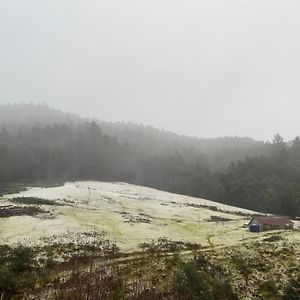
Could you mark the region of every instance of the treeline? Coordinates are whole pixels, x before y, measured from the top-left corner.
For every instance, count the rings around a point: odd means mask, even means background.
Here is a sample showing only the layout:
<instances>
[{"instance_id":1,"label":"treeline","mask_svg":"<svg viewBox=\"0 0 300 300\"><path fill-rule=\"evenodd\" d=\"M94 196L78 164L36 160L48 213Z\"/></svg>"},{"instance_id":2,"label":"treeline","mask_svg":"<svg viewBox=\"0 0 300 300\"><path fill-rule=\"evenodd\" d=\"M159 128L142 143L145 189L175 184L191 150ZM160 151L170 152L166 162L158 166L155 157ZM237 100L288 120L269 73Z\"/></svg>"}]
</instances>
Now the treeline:
<instances>
[{"instance_id":1,"label":"treeline","mask_svg":"<svg viewBox=\"0 0 300 300\"><path fill-rule=\"evenodd\" d=\"M69 125L48 125L44 127L36 126L29 128L23 128L19 131L11 134L8 129L2 128L0 135L0 182L6 182L51 181L56 180L61 181L78 179L125 180L128 175L124 176L127 172L128 168L126 164L130 165L130 155L125 147L123 147L112 138L102 134L100 128L93 122L78 127L74 129Z\"/></svg>"},{"instance_id":2,"label":"treeline","mask_svg":"<svg viewBox=\"0 0 300 300\"><path fill-rule=\"evenodd\" d=\"M224 170L231 162L238 159L242 160L247 156L264 155L265 151L264 143L260 141L256 141L250 138L232 137L223 137L211 139L198 138L178 135L174 133L144 125L120 122L118 123L112 123L88 119L83 119L75 115L64 113L51 108L44 104L35 105L31 104L18 104L16 105L9 104L5 105L0 105L0 128L5 127L12 133L17 133L21 128L44 127L48 125L68 125L71 129L75 130L80 126L93 121L100 127L103 134L116 139L119 144L145 156L167 156L171 153L178 153L187 161L193 163L200 160L202 165L214 171Z\"/></svg>"},{"instance_id":3,"label":"treeline","mask_svg":"<svg viewBox=\"0 0 300 300\"><path fill-rule=\"evenodd\" d=\"M196 194L196 189L192 191L192 186L196 186L200 178L206 178L207 169L200 166L201 156L200 154L198 160L194 157L189 161L183 158L178 152L171 149L169 154L153 155L144 154L127 144L121 145L116 139L103 134L101 129L94 121L74 127L66 124L28 127L24 127L17 131L10 132L5 126L0 130L0 183L7 182L49 181L84 180L90 180L125 181L159 188L180 193Z\"/></svg>"},{"instance_id":4,"label":"treeline","mask_svg":"<svg viewBox=\"0 0 300 300\"><path fill-rule=\"evenodd\" d=\"M268 156L252 157L248 157L242 161L233 162L225 172L214 175L218 188L215 189L214 199L223 202L242 207L250 208L258 211L275 213L283 215L296 216L300 216L300 140L298 137L289 144L285 143L279 135L276 135L272 144L266 144L268 151Z\"/></svg>"},{"instance_id":5,"label":"treeline","mask_svg":"<svg viewBox=\"0 0 300 300\"><path fill-rule=\"evenodd\" d=\"M71 180L89 180L122 181L153 187L172 192L201 197L259 211L295 216L300 215L300 146L299 137L290 143L285 143L278 134L272 143L256 142L247 138L226 138L206 140L178 136L174 134L142 126L119 124L113 125L67 117L65 123L62 113L57 114L43 105L34 111L41 111L41 115L48 121L43 123L40 118L34 126L31 118L30 122L18 123L17 118L13 123L13 108L9 106L11 113L7 110L6 115L2 113L2 128L0 132L0 186L6 183L47 181L52 182ZM24 112L29 111L31 106L21 106Z\"/></svg>"}]
</instances>

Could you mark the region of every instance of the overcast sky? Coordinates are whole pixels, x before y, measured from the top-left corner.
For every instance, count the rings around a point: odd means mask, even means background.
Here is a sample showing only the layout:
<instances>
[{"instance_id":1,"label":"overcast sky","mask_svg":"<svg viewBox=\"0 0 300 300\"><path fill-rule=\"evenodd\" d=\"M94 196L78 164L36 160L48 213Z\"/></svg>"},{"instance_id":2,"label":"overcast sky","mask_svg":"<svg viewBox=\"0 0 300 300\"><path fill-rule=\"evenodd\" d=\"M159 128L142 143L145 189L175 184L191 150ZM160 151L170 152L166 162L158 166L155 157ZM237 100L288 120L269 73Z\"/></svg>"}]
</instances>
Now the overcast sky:
<instances>
[{"instance_id":1,"label":"overcast sky","mask_svg":"<svg viewBox=\"0 0 300 300\"><path fill-rule=\"evenodd\" d=\"M184 134L206 137L229 135L251 136L260 139L268 139L275 133L279 132L288 139L300 134L300 0L293 0L150 0L47 0L0 0L0 103L13 102L46 102L53 107L85 116L93 116L110 121L129 121L146 124Z\"/></svg>"}]
</instances>

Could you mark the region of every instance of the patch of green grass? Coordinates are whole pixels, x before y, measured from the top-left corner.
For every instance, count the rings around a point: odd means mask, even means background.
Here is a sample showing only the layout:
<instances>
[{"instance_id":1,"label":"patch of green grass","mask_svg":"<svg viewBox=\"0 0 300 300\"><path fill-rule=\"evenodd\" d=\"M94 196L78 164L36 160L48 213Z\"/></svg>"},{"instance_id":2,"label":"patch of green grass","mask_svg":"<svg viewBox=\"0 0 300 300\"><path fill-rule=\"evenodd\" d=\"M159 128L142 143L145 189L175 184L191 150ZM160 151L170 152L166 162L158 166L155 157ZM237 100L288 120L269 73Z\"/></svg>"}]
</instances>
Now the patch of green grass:
<instances>
[{"instance_id":1,"label":"patch of green grass","mask_svg":"<svg viewBox=\"0 0 300 300\"><path fill-rule=\"evenodd\" d=\"M214 244L212 240L212 238L215 236L211 234L208 234L207 236L207 240L210 247L213 249L215 245Z\"/></svg>"}]
</instances>

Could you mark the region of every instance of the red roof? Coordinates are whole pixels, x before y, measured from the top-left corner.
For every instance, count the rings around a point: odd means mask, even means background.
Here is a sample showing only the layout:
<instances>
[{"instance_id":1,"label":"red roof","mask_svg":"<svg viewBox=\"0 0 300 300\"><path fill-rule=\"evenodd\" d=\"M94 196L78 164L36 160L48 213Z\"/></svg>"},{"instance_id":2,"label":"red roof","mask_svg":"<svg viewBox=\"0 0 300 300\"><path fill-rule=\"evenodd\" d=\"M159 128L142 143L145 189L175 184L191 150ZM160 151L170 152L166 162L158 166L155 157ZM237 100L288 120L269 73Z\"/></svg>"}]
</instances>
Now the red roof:
<instances>
[{"instance_id":1,"label":"red roof","mask_svg":"<svg viewBox=\"0 0 300 300\"><path fill-rule=\"evenodd\" d=\"M293 224L292 221L287 218L273 217L254 217L252 220L254 219L258 221L258 223L266 225L289 225Z\"/></svg>"}]
</instances>

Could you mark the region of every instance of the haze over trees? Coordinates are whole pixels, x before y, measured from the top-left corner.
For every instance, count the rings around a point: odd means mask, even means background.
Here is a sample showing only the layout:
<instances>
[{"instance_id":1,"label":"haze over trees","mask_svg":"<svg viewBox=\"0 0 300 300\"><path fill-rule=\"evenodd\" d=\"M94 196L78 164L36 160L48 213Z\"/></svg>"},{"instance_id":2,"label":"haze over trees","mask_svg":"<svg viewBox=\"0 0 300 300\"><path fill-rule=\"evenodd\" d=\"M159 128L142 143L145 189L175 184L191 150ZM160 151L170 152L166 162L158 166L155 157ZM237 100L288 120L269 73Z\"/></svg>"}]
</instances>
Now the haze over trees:
<instances>
[{"instance_id":1,"label":"haze over trees","mask_svg":"<svg viewBox=\"0 0 300 300\"><path fill-rule=\"evenodd\" d=\"M294 216L300 215L300 141L297 136L292 142L286 143L280 135L275 135L272 143L257 141L250 138L226 137L215 139L202 139L177 135L173 133L141 125L121 123L109 123L96 120L88 120L52 109L45 105L22 104L0 106L0 183L81 180L123 181L157 188L177 193L207 198L225 203L256 210Z\"/></svg>"}]
</instances>

